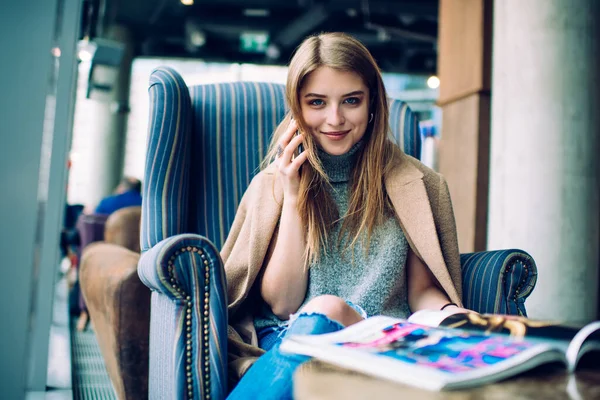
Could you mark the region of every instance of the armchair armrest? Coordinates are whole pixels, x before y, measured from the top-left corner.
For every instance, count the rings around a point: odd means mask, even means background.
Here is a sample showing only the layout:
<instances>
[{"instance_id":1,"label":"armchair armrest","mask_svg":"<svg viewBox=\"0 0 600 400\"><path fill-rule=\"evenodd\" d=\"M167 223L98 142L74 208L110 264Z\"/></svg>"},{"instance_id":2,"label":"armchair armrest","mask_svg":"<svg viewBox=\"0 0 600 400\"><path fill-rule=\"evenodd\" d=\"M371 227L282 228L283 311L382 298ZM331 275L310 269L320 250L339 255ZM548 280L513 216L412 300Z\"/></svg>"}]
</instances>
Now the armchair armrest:
<instances>
[{"instance_id":1,"label":"armchair armrest","mask_svg":"<svg viewBox=\"0 0 600 400\"><path fill-rule=\"evenodd\" d=\"M143 254L138 265L138 273L142 282L152 290L151 304L149 391L151 398L205 398L224 399L227 393L227 307L225 274L219 252L209 240L202 236L194 234L181 234L163 240Z\"/></svg>"},{"instance_id":2,"label":"armchair armrest","mask_svg":"<svg viewBox=\"0 0 600 400\"><path fill-rule=\"evenodd\" d=\"M148 350L150 315L150 291L141 283L137 273L139 254L119 245L102 242L96 242L87 246L83 253L80 265L80 281L82 293L85 299L109 376L119 399L143 399L148 397Z\"/></svg>"},{"instance_id":3,"label":"armchair armrest","mask_svg":"<svg viewBox=\"0 0 600 400\"><path fill-rule=\"evenodd\" d=\"M481 313L494 313L527 316L524 302L535 286L537 279L537 268L532 256L521 250L511 249L507 250L490 251L464 254L460 255L462 268L463 290L463 302L466 307Z\"/></svg>"}]
</instances>

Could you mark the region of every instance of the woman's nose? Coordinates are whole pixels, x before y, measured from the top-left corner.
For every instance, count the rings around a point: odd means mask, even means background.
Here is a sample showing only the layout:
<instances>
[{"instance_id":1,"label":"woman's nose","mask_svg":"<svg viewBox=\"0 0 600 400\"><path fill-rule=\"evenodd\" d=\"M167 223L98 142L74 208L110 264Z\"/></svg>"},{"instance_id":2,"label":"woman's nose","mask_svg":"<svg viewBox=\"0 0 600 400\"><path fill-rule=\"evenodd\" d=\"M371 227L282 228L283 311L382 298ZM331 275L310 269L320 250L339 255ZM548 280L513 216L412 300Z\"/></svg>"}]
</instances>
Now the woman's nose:
<instances>
[{"instance_id":1,"label":"woman's nose","mask_svg":"<svg viewBox=\"0 0 600 400\"><path fill-rule=\"evenodd\" d=\"M329 111L328 112L327 121L330 125L334 126L338 126L343 125L344 121L345 121L342 110L338 107L330 107Z\"/></svg>"}]
</instances>

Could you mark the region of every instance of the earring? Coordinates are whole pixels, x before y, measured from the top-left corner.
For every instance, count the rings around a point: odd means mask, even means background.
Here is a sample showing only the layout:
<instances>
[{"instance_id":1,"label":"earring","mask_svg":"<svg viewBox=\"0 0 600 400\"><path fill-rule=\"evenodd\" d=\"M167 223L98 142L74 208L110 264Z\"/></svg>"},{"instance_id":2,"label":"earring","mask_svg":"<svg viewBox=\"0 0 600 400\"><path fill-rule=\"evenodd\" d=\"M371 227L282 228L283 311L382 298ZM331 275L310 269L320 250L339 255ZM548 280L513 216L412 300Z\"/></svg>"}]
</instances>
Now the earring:
<instances>
[{"instance_id":1,"label":"earring","mask_svg":"<svg viewBox=\"0 0 600 400\"><path fill-rule=\"evenodd\" d=\"M373 119L374 115L375 114L371 113L370 116L368 123L371 123Z\"/></svg>"}]
</instances>

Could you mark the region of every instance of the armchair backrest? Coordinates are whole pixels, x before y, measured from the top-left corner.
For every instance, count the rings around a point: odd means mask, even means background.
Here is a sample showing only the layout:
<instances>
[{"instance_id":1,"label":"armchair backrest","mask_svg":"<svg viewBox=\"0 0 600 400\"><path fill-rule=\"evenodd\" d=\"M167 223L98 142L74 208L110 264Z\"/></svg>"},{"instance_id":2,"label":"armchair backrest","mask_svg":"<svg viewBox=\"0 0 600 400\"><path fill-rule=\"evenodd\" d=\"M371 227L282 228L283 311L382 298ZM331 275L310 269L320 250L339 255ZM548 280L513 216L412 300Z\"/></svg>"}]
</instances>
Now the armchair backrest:
<instances>
[{"instance_id":1,"label":"armchair backrest","mask_svg":"<svg viewBox=\"0 0 600 400\"><path fill-rule=\"evenodd\" d=\"M108 243L112 243L126 248L137 253L140 253L140 228L141 206L128 206L120 209L112 213L106 221L104 229L104 241Z\"/></svg>"},{"instance_id":2,"label":"armchair backrest","mask_svg":"<svg viewBox=\"0 0 600 400\"><path fill-rule=\"evenodd\" d=\"M284 86L280 84L248 82L222 83L187 87L180 75L171 68L162 67L153 71L150 80L150 121L144 185L141 243L142 251L146 251L163 239L181 233L197 233L210 239L219 250L225 241L241 198L253 177L259 170L259 165L266 153L272 133L285 114ZM421 141L417 119L405 103L393 99L390 103L390 121L394 140L408 154L420 159Z\"/></svg>"}]
</instances>

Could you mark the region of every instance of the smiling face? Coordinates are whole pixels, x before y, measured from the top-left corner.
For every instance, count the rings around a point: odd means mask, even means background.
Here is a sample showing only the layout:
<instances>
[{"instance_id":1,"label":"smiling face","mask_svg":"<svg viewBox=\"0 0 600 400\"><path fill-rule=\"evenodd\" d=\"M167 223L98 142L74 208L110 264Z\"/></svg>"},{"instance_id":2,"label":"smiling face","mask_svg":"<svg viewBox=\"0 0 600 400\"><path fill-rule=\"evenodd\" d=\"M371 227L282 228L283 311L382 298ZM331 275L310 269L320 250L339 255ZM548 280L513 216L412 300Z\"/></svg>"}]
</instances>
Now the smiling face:
<instances>
[{"instance_id":1,"label":"smiling face","mask_svg":"<svg viewBox=\"0 0 600 400\"><path fill-rule=\"evenodd\" d=\"M365 134L369 121L369 89L358 74L334 69L327 67L320 67L308 75L300 92L300 101L302 116L308 128L320 147L330 155L341 155L347 153Z\"/></svg>"}]
</instances>

